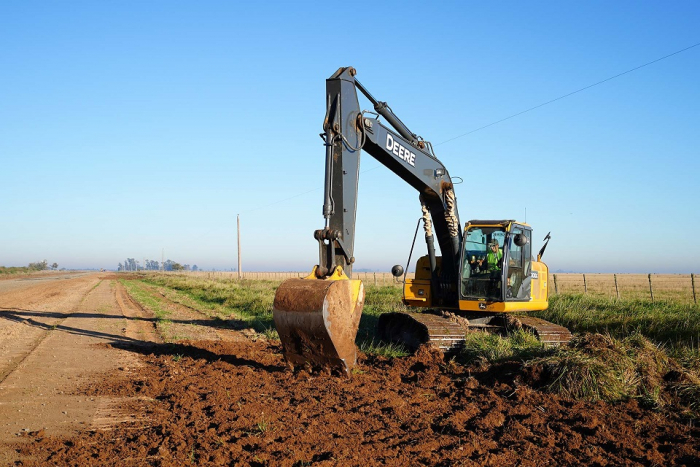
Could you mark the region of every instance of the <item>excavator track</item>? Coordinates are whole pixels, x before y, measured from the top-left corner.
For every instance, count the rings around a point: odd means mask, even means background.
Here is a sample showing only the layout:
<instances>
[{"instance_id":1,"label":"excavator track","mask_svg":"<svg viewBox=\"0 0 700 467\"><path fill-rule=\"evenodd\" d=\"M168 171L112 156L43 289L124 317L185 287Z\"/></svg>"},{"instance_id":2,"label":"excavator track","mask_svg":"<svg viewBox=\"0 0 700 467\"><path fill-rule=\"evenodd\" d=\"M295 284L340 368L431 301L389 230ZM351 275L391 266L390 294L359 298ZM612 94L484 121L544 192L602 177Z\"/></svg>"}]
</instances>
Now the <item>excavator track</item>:
<instances>
[{"instance_id":1,"label":"excavator track","mask_svg":"<svg viewBox=\"0 0 700 467\"><path fill-rule=\"evenodd\" d=\"M409 351L414 351L423 344L428 344L447 353L459 351L464 345L465 341L464 336L468 329L465 323L436 314L427 312L417 313L408 312L404 313L393 312L380 315L378 323L378 330L379 338L387 342L393 342L403 344Z\"/></svg>"},{"instance_id":2,"label":"excavator track","mask_svg":"<svg viewBox=\"0 0 700 467\"><path fill-rule=\"evenodd\" d=\"M512 318L516 321L519 322L523 329L533 332L541 342L550 345L559 345L568 343L572 338L571 332L565 327L546 321L542 319L530 316L519 316Z\"/></svg>"},{"instance_id":3,"label":"excavator track","mask_svg":"<svg viewBox=\"0 0 700 467\"><path fill-rule=\"evenodd\" d=\"M410 351L414 351L424 343L448 353L456 353L465 346L465 333L479 331L506 334L508 330L521 328L530 331L542 342L547 345L559 345L568 343L573 337L568 329L542 319L529 316L495 315L486 318L468 319L449 312L423 312L419 313L411 312L397 313L399 312L384 313L379 317L378 328L379 339L389 342L399 343Z\"/></svg>"}]
</instances>

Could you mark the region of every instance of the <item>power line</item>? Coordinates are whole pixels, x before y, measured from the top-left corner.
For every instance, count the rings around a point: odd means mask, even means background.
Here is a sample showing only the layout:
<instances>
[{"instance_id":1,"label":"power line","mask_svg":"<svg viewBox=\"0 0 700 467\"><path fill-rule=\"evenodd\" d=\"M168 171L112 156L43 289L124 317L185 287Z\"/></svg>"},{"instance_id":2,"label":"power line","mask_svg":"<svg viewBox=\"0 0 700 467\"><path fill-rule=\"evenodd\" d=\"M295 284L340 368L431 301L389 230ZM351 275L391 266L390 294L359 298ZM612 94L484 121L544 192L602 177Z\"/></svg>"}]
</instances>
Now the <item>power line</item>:
<instances>
[{"instance_id":1,"label":"power line","mask_svg":"<svg viewBox=\"0 0 700 467\"><path fill-rule=\"evenodd\" d=\"M573 95L625 75L640 69L691 49L700 45L700 42L667 55L646 63L618 74L595 83L584 87L556 98L535 106L488 124L442 142L435 144L435 146L438 146L476 132L521 115L531 111Z\"/></svg>"},{"instance_id":2,"label":"power line","mask_svg":"<svg viewBox=\"0 0 700 467\"><path fill-rule=\"evenodd\" d=\"M671 57L691 49L700 45L700 41L692 45L628 70L605 79L571 92L535 106L488 124L436 144L433 146L439 146L487 128L524 114L568 97L599 85L625 75ZM266 205L256 207L256 208L241 212L244 214L273 206L310 193L320 191L321 187L307 191L282 199ZM207 236L223 226L217 226L212 230L202 235L200 238ZM383 166L376 166L360 172L360 174L375 170Z\"/></svg>"},{"instance_id":3,"label":"power line","mask_svg":"<svg viewBox=\"0 0 700 467\"><path fill-rule=\"evenodd\" d=\"M658 62L691 49L695 47L700 46L700 42L674 52L605 79L579 89L522 111L457 136L436 144L435 146L441 145L484 129L542 107L560 100L617 78L635 71ZM321 187L295 195L290 197L276 201L267 205L258 207L254 210L270 207L307 194L321 190ZM376 166L360 172L362 174L379 168L382 166ZM252 210L243 212L251 212Z\"/></svg>"}]
</instances>

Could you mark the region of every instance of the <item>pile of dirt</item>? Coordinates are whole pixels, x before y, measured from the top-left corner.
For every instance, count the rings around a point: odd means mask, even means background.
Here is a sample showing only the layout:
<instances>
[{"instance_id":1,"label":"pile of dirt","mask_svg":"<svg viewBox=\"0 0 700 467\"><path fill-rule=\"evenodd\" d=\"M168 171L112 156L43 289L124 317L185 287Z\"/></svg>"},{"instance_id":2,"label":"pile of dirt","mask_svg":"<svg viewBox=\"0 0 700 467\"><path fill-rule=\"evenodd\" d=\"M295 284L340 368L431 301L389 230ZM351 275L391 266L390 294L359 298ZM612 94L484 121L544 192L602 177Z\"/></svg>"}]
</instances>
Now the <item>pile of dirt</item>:
<instances>
[{"instance_id":1,"label":"pile of dirt","mask_svg":"<svg viewBox=\"0 0 700 467\"><path fill-rule=\"evenodd\" d=\"M519 364L506 364L478 369L443 361L442 356L423 347L412 357L391 359L364 356L351 378L290 371L285 365L278 345L262 342L222 342L202 341L134 347L128 350L139 353L144 364L134 368L124 368L84 391L89 395L130 397L139 402L123 411L140 411L141 421L123 423L108 430L86 431L69 440L47 437L41 432L28 434L34 440L18 447L25 460L16 465L156 465L160 466L203 465L500 465L700 465L700 428L678 420L668 413L644 410L634 400L616 404L569 400L524 386Z\"/></svg>"}]
</instances>

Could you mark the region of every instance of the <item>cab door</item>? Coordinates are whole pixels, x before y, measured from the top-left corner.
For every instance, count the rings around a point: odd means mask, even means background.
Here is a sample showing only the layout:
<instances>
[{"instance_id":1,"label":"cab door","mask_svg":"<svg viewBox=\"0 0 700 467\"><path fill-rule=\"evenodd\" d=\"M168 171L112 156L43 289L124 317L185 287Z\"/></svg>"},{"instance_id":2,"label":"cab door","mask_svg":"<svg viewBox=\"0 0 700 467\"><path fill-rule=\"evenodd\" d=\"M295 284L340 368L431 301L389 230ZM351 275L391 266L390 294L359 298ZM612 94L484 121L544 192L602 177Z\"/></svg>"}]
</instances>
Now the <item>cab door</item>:
<instances>
[{"instance_id":1,"label":"cab door","mask_svg":"<svg viewBox=\"0 0 700 467\"><path fill-rule=\"evenodd\" d=\"M531 297L531 240L532 234L531 229L525 226L517 224L513 224L510 230L507 241L507 261L504 261L505 295L506 301L530 301Z\"/></svg>"}]
</instances>

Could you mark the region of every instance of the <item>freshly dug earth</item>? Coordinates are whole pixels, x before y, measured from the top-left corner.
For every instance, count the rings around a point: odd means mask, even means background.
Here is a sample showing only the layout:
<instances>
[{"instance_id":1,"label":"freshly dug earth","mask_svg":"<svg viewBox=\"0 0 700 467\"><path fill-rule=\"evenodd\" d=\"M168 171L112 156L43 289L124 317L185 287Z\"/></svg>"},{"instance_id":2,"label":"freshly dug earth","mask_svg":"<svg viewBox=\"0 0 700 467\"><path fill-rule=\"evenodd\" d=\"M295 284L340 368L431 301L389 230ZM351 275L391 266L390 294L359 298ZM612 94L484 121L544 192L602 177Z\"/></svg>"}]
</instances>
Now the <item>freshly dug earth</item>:
<instances>
[{"instance_id":1,"label":"freshly dug earth","mask_svg":"<svg viewBox=\"0 0 700 467\"><path fill-rule=\"evenodd\" d=\"M700 429L667 413L644 410L633 401L616 405L568 400L533 389L521 382L520 363L506 364L478 369L447 362L438 354L424 348L412 357L389 360L376 357L361 357L360 365L350 378L288 370L282 358L280 346L263 341L191 341L143 346L120 345L121 349L138 355L143 364L122 368L81 389L87 397L112 397L127 401L121 410L136 412L139 416L104 430L85 430L67 439L33 432L17 448L22 460L15 465L145 465L168 466L197 465L399 465L523 465L700 465Z\"/></svg>"}]
</instances>

